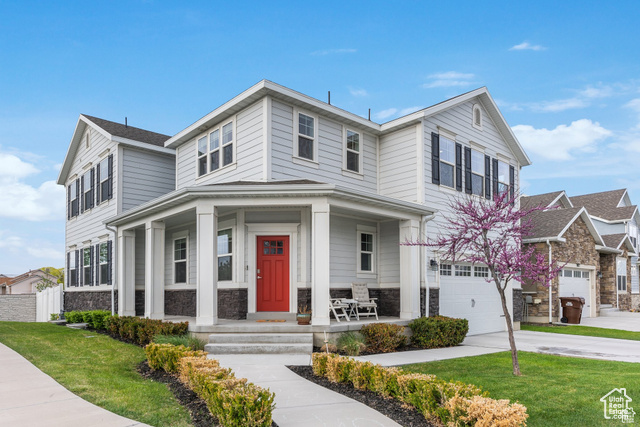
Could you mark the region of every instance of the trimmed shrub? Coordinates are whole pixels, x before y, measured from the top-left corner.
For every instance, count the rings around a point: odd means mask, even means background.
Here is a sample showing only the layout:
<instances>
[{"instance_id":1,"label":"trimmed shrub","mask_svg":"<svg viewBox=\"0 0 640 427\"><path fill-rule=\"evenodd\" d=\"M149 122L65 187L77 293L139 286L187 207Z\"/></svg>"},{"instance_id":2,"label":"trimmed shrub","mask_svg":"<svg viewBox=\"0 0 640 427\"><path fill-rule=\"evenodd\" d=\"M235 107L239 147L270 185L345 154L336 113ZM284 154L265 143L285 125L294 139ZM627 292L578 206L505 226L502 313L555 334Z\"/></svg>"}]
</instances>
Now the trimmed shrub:
<instances>
[{"instance_id":1,"label":"trimmed shrub","mask_svg":"<svg viewBox=\"0 0 640 427\"><path fill-rule=\"evenodd\" d=\"M413 334L411 338L413 345L423 348L434 348L449 347L459 345L464 339L468 331L468 320L453 318L442 316L434 317L421 317L410 322L408 326L411 328Z\"/></svg>"},{"instance_id":2,"label":"trimmed shrub","mask_svg":"<svg viewBox=\"0 0 640 427\"><path fill-rule=\"evenodd\" d=\"M182 345L189 348L193 350L204 350L206 343L202 340L194 336L188 334L182 335L165 335L161 334L153 337L152 342L159 344L171 344L175 346Z\"/></svg>"},{"instance_id":3,"label":"trimmed shrub","mask_svg":"<svg viewBox=\"0 0 640 427\"><path fill-rule=\"evenodd\" d=\"M358 356L362 350L366 348L363 335L359 333L350 331L341 334L338 338L336 348L344 352L350 356Z\"/></svg>"},{"instance_id":4,"label":"trimmed shrub","mask_svg":"<svg viewBox=\"0 0 640 427\"><path fill-rule=\"evenodd\" d=\"M104 310L89 310L87 311L77 311L65 312L65 318L68 323L87 323L88 327L99 330L105 329L105 320L111 316L111 312Z\"/></svg>"},{"instance_id":5,"label":"trimmed shrub","mask_svg":"<svg viewBox=\"0 0 640 427\"><path fill-rule=\"evenodd\" d=\"M127 316L123 317L113 316L107 319L106 324L106 329L112 334L139 345L144 346L150 343L154 336L159 335L185 335L188 330L188 322L183 322L177 323Z\"/></svg>"},{"instance_id":6,"label":"trimmed shrub","mask_svg":"<svg viewBox=\"0 0 640 427\"><path fill-rule=\"evenodd\" d=\"M155 370L161 369L167 372L177 372L178 362L181 358L188 357L206 357L206 352L192 350L182 345L176 346L169 344L159 344L151 343L145 347L145 351L148 361L150 367Z\"/></svg>"},{"instance_id":7,"label":"trimmed shrub","mask_svg":"<svg viewBox=\"0 0 640 427\"><path fill-rule=\"evenodd\" d=\"M82 323L83 321L83 316L82 312L78 311L72 311L70 312L65 312L64 315L68 323Z\"/></svg>"},{"instance_id":8,"label":"trimmed shrub","mask_svg":"<svg viewBox=\"0 0 640 427\"><path fill-rule=\"evenodd\" d=\"M404 327L400 325L388 323L374 323L363 326L359 332L364 336L367 347L371 352L382 353L391 352L406 344L406 336L403 335Z\"/></svg>"},{"instance_id":9,"label":"trimmed shrub","mask_svg":"<svg viewBox=\"0 0 640 427\"><path fill-rule=\"evenodd\" d=\"M417 374L405 374L397 368L387 368L367 362L362 362L333 354L313 353L312 364L314 374L325 377L334 382L350 383L356 388L369 390L384 396L394 398L414 407L422 413L426 419L438 425L442 424L452 426L523 426L527 417L526 408L519 404L512 404L507 400L491 400L486 393L476 386L459 382L446 382L433 375Z\"/></svg>"}]
</instances>

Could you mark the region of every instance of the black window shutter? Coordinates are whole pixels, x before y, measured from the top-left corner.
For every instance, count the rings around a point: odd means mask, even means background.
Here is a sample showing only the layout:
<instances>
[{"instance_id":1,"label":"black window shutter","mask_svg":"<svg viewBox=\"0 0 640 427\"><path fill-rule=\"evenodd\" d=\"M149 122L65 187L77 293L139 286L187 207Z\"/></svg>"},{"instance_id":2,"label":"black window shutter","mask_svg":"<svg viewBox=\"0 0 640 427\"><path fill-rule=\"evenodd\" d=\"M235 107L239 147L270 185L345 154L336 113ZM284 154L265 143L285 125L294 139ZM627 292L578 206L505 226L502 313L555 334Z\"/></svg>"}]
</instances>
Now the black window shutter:
<instances>
[{"instance_id":1,"label":"black window shutter","mask_svg":"<svg viewBox=\"0 0 640 427\"><path fill-rule=\"evenodd\" d=\"M462 191L462 145L456 142L455 148L456 168L455 177L456 183L455 183L457 191Z\"/></svg>"},{"instance_id":2,"label":"black window shutter","mask_svg":"<svg viewBox=\"0 0 640 427\"><path fill-rule=\"evenodd\" d=\"M510 190L509 188L510 193L510 197L512 201L512 205L514 204L513 200L515 195L515 170L514 166L509 166L509 184Z\"/></svg>"},{"instance_id":3,"label":"black window shutter","mask_svg":"<svg viewBox=\"0 0 640 427\"><path fill-rule=\"evenodd\" d=\"M90 253L90 263L89 267L90 271L90 283L87 285L93 286L94 282L94 268L93 270L94 255L93 246L91 246L89 247Z\"/></svg>"},{"instance_id":4,"label":"black window shutter","mask_svg":"<svg viewBox=\"0 0 640 427\"><path fill-rule=\"evenodd\" d=\"M70 282L71 278L70 271L70 262L71 252L67 252L67 262L66 279L67 287L71 286L72 285Z\"/></svg>"},{"instance_id":5,"label":"black window shutter","mask_svg":"<svg viewBox=\"0 0 640 427\"><path fill-rule=\"evenodd\" d=\"M96 205L99 205L101 202L101 192L100 194L101 189L100 182L99 183L100 177L100 163L98 163L96 167L96 195L95 200L96 198Z\"/></svg>"},{"instance_id":6,"label":"black window shutter","mask_svg":"<svg viewBox=\"0 0 640 427\"><path fill-rule=\"evenodd\" d=\"M107 243L107 261L108 265L107 270L107 283L108 285L112 285L112 242L110 239Z\"/></svg>"},{"instance_id":7,"label":"black window shutter","mask_svg":"<svg viewBox=\"0 0 640 427\"><path fill-rule=\"evenodd\" d=\"M81 197L79 201L80 207L80 212L83 213L85 209L84 196L85 192L84 183L84 175L81 180L80 178L80 184L81 188L80 189L80 193Z\"/></svg>"},{"instance_id":8,"label":"black window shutter","mask_svg":"<svg viewBox=\"0 0 640 427\"><path fill-rule=\"evenodd\" d=\"M79 286L79 278L81 269L79 266L79 250L75 250L75 258L76 274L74 286Z\"/></svg>"},{"instance_id":9,"label":"black window shutter","mask_svg":"<svg viewBox=\"0 0 640 427\"><path fill-rule=\"evenodd\" d=\"M71 185L69 185L68 188L67 192L67 196L68 220L71 218L72 211L71 200Z\"/></svg>"},{"instance_id":10,"label":"black window shutter","mask_svg":"<svg viewBox=\"0 0 640 427\"><path fill-rule=\"evenodd\" d=\"M489 156L485 154L485 198L487 199L491 199L491 160Z\"/></svg>"},{"instance_id":11,"label":"black window shutter","mask_svg":"<svg viewBox=\"0 0 640 427\"><path fill-rule=\"evenodd\" d=\"M95 284L98 285L100 284L100 244L96 244L95 247L95 262L96 264L94 269L95 271Z\"/></svg>"},{"instance_id":12,"label":"black window shutter","mask_svg":"<svg viewBox=\"0 0 640 427\"><path fill-rule=\"evenodd\" d=\"M112 154L108 156L108 193L106 198L104 199L108 200L112 198L113 196L113 154Z\"/></svg>"},{"instance_id":13,"label":"black window shutter","mask_svg":"<svg viewBox=\"0 0 640 427\"><path fill-rule=\"evenodd\" d=\"M471 168L471 148L465 146L464 151L465 173L465 193L470 194L472 193L472 178L471 173L472 175Z\"/></svg>"},{"instance_id":14,"label":"black window shutter","mask_svg":"<svg viewBox=\"0 0 640 427\"><path fill-rule=\"evenodd\" d=\"M498 196L498 160L496 159L492 159L493 167L493 189L494 195Z\"/></svg>"},{"instance_id":15,"label":"black window shutter","mask_svg":"<svg viewBox=\"0 0 640 427\"><path fill-rule=\"evenodd\" d=\"M432 183L440 185L439 161L439 135L435 133L431 133L431 139L432 169Z\"/></svg>"},{"instance_id":16,"label":"black window shutter","mask_svg":"<svg viewBox=\"0 0 640 427\"><path fill-rule=\"evenodd\" d=\"M91 187L90 194L91 194L90 199L90 203L89 208L93 208L94 206L95 192L95 170L93 167L90 172L91 183Z\"/></svg>"},{"instance_id":17,"label":"black window shutter","mask_svg":"<svg viewBox=\"0 0 640 427\"><path fill-rule=\"evenodd\" d=\"M74 211L73 216L77 216L79 214L80 200L81 202L80 193L80 179L77 179L76 182L76 208Z\"/></svg>"}]
</instances>

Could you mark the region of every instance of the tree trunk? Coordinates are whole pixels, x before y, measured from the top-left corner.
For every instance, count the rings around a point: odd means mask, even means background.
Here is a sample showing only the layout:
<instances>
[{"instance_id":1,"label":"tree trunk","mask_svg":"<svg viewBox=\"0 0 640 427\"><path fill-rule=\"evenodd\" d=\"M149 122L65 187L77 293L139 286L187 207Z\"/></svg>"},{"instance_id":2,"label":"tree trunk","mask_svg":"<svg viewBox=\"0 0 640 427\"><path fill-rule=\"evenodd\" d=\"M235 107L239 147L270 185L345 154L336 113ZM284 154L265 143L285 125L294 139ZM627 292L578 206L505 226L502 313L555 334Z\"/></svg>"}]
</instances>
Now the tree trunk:
<instances>
[{"instance_id":1,"label":"tree trunk","mask_svg":"<svg viewBox=\"0 0 640 427\"><path fill-rule=\"evenodd\" d=\"M496 284L497 288L500 295L502 306L507 326L509 342L512 356L513 374L516 376L521 376L516 345L515 343L513 327L511 317L507 305L505 293L505 289L497 283Z\"/></svg>"}]
</instances>

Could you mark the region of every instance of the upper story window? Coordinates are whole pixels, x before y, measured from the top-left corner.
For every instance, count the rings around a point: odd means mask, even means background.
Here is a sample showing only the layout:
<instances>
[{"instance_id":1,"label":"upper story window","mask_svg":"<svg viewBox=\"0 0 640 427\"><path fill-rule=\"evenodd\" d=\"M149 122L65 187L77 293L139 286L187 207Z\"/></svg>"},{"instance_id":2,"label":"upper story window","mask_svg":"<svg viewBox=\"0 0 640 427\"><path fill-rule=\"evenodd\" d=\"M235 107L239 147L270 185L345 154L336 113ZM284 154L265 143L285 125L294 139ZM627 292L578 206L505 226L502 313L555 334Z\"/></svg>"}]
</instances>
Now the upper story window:
<instances>
[{"instance_id":1,"label":"upper story window","mask_svg":"<svg viewBox=\"0 0 640 427\"><path fill-rule=\"evenodd\" d=\"M627 293L627 259L622 257L616 259L617 284L617 289L618 293Z\"/></svg>"},{"instance_id":2,"label":"upper story window","mask_svg":"<svg viewBox=\"0 0 640 427\"><path fill-rule=\"evenodd\" d=\"M508 190L510 181L509 180L509 165L505 162L498 160L498 194L502 194Z\"/></svg>"},{"instance_id":3,"label":"upper story window","mask_svg":"<svg viewBox=\"0 0 640 427\"><path fill-rule=\"evenodd\" d=\"M72 181L68 188L68 219L77 216L79 213L79 200L80 196L79 185L79 180L75 179L77 180Z\"/></svg>"},{"instance_id":4,"label":"upper story window","mask_svg":"<svg viewBox=\"0 0 640 427\"><path fill-rule=\"evenodd\" d=\"M76 286L78 281L77 278L77 251L67 253L69 276L67 282L68 286Z\"/></svg>"},{"instance_id":5,"label":"upper story window","mask_svg":"<svg viewBox=\"0 0 640 427\"><path fill-rule=\"evenodd\" d=\"M632 242L633 246L637 248L637 243L638 229L636 224L633 221L628 223L628 234Z\"/></svg>"},{"instance_id":6,"label":"upper story window","mask_svg":"<svg viewBox=\"0 0 640 427\"><path fill-rule=\"evenodd\" d=\"M217 170L233 163L234 161L234 123L231 121L211 131L206 135L198 139L197 143L198 151L197 157L198 171L198 177Z\"/></svg>"},{"instance_id":7,"label":"upper story window","mask_svg":"<svg viewBox=\"0 0 640 427\"><path fill-rule=\"evenodd\" d=\"M83 212L90 209L94 207L94 169L92 168L83 175L81 181L82 204L81 211Z\"/></svg>"},{"instance_id":8,"label":"upper story window","mask_svg":"<svg viewBox=\"0 0 640 427\"><path fill-rule=\"evenodd\" d=\"M185 237L183 238L179 238L174 240L174 283L187 283L187 238Z\"/></svg>"},{"instance_id":9,"label":"upper story window","mask_svg":"<svg viewBox=\"0 0 640 427\"><path fill-rule=\"evenodd\" d=\"M96 204L99 204L105 201L110 200L113 196L113 176L112 172L113 164L113 155L110 155L104 159L97 165L96 170L97 179Z\"/></svg>"},{"instance_id":10,"label":"upper story window","mask_svg":"<svg viewBox=\"0 0 640 427\"><path fill-rule=\"evenodd\" d=\"M440 138L440 184L453 188L455 187L455 165L456 161L455 142L441 135Z\"/></svg>"},{"instance_id":11,"label":"upper story window","mask_svg":"<svg viewBox=\"0 0 640 427\"><path fill-rule=\"evenodd\" d=\"M296 111L294 116L297 120L297 131L294 143L294 156L311 161L317 161L317 119L311 115Z\"/></svg>"},{"instance_id":12,"label":"upper story window","mask_svg":"<svg viewBox=\"0 0 640 427\"><path fill-rule=\"evenodd\" d=\"M88 286L93 286L93 281L92 272L93 274L92 265L93 251L93 247L91 247L82 249L82 269L83 285Z\"/></svg>"},{"instance_id":13,"label":"upper story window","mask_svg":"<svg viewBox=\"0 0 640 427\"><path fill-rule=\"evenodd\" d=\"M484 154L476 150L471 149L471 193L475 195L482 196L484 195L484 185L483 185L485 178L485 161Z\"/></svg>"},{"instance_id":14,"label":"upper story window","mask_svg":"<svg viewBox=\"0 0 640 427\"><path fill-rule=\"evenodd\" d=\"M482 111L481 107L477 104L473 104L472 115L472 121L473 127L477 129L482 130L483 119L482 115Z\"/></svg>"},{"instance_id":15,"label":"upper story window","mask_svg":"<svg viewBox=\"0 0 640 427\"><path fill-rule=\"evenodd\" d=\"M232 279L233 241L233 235L232 228L219 230L217 239L218 277L218 281L231 281Z\"/></svg>"},{"instance_id":16,"label":"upper story window","mask_svg":"<svg viewBox=\"0 0 640 427\"><path fill-rule=\"evenodd\" d=\"M362 162L361 149L362 146L361 141L361 134L357 132L346 129L346 142L345 147L346 153L345 158L346 166L345 164L347 170L358 173L361 173L361 160Z\"/></svg>"}]
</instances>

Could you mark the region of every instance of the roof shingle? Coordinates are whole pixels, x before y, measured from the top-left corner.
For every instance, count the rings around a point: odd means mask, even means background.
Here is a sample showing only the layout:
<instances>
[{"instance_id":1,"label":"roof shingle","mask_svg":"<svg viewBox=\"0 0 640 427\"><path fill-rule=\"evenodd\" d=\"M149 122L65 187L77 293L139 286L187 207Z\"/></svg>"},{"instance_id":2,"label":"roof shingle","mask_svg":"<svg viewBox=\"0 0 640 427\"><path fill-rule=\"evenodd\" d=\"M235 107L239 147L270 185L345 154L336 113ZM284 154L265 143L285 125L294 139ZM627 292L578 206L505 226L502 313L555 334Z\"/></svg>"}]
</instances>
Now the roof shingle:
<instances>
[{"instance_id":1,"label":"roof shingle","mask_svg":"<svg viewBox=\"0 0 640 427\"><path fill-rule=\"evenodd\" d=\"M539 206L546 207L558 197L563 191L557 191L538 195L528 196L522 196L520 199L520 206L523 210L527 209L531 209Z\"/></svg>"},{"instance_id":2,"label":"roof shingle","mask_svg":"<svg viewBox=\"0 0 640 427\"><path fill-rule=\"evenodd\" d=\"M171 138L170 136L122 124L98 118L84 114L81 115L86 118L107 132L112 135L137 141L157 146L164 147L164 142Z\"/></svg>"},{"instance_id":3,"label":"roof shingle","mask_svg":"<svg viewBox=\"0 0 640 427\"><path fill-rule=\"evenodd\" d=\"M575 208L559 209L554 209L546 211L535 211L529 214L528 218L530 218L532 227L531 232L532 233L524 238L525 240L530 239L553 237L557 237L577 214L582 209L579 207Z\"/></svg>"},{"instance_id":4,"label":"roof shingle","mask_svg":"<svg viewBox=\"0 0 640 427\"><path fill-rule=\"evenodd\" d=\"M570 197L571 202L576 206L585 206L590 215L610 221L623 220L631 219L636 209L636 206L616 207L625 193L627 189L621 189L603 192Z\"/></svg>"}]
</instances>

